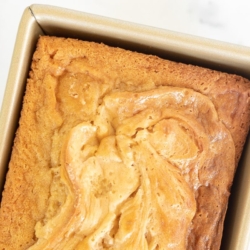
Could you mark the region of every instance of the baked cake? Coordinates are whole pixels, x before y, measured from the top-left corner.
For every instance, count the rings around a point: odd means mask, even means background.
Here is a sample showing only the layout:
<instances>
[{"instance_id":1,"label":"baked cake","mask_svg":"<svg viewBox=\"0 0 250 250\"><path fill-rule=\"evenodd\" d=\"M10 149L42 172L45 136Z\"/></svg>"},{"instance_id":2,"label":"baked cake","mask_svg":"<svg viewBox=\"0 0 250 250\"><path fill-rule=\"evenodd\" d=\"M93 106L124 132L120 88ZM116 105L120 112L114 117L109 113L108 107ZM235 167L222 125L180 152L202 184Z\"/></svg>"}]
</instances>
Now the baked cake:
<instances>
[{"instance_id":1,"label":"baked cake","mask_svg":"<svg viewBox=\"0 0 250 250\"><path fill-rule=\"evenodd\" d=\"M152 250L169 249L219 249L223 230L223 224L234 174L248 133L250 117L249 97L250 93L250 81L239 76L190 65L170 61L151 55L134 52L97 43L56 37L41 36L34 54L29 78L27 84L19 126L15 139L0 210L0 249L60 250L99 249L148 249Z\"/></svg>"}]
</instances>

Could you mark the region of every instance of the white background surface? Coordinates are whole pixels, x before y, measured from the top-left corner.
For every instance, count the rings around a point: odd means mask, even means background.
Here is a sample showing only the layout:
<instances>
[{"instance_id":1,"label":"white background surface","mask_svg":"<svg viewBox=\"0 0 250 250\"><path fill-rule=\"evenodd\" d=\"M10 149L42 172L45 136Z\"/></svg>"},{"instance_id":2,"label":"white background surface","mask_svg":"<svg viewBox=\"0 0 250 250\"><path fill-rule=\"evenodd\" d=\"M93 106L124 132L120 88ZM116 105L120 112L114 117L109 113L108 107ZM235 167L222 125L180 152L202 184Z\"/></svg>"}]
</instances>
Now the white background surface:
<instances>
[{"instance_id":1,"label":"white background surface","mask_svg":"<svg viewBox=\"0 0 250 250\"><path fill-rule=\"evenodd\" d=\"M0 107L1 107L5 86L7 78L17 31L20 19L25 8L30 5L35 3L40 4L48 4L106 16L148 25L180 32L214 39L250 47L250 0L154 0L80 0L39 0L35 1L27 0L1 0L0 3Z\"/></svg>"},{"instance_id":2,"label":"white background surface","mask_svg":"<svg viewBox=\"0 0 250 250\"><path fill-rule=\"evenodd\" d=\"M17 31L20 19L25 8L30 5L35 3L40 4L48 4L58 6L120 19L185 33L214 39L250 47L250 0L153 0L63 0L40 0L35 1L23 0L19 1L15 0L0 0L0 108L1 105L10 64Z\"/></svg>"}]
</instances>

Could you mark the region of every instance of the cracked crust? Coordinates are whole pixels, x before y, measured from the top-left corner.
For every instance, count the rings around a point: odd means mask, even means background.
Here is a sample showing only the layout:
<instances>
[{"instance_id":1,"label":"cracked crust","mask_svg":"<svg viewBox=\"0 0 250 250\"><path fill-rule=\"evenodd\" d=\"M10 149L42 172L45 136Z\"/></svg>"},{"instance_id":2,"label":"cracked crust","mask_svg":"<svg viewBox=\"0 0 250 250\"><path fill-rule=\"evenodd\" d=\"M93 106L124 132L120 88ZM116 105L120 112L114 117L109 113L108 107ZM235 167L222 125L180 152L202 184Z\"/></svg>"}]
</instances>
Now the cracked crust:
<instances>
[{"instance_id":1,"label":"cracked crust","mask_svg":"<svg viewBox=\"0 0 250 250\"><path fill-rule=\"evenodd\" d=\"M233 178L249 128L250 114L249 100L250 92L250 82L244 78L190 65L172 62L153 56L133 52L100 44L69 39L43 36L39 40L33 59L22 110L19 127L15 140L0 211L0 249L72 249L130 249L143 249L146 243L150 249L163 249L163 245L180 249L219 249L227 203ZM133 243L125 237L132 232ZM180 226L177 235L175 230L168 229ZM119 190L119 199L113 194ZM95 184L87 183L92 177ZM139 217L132 225L128 222ZM146 171L140 166L149 166ZM178 192L173 186L179 186ZM157 196L152 190L158 190ZM164 221L164 227L158 221Z\"/></svg>"}]
</instances>

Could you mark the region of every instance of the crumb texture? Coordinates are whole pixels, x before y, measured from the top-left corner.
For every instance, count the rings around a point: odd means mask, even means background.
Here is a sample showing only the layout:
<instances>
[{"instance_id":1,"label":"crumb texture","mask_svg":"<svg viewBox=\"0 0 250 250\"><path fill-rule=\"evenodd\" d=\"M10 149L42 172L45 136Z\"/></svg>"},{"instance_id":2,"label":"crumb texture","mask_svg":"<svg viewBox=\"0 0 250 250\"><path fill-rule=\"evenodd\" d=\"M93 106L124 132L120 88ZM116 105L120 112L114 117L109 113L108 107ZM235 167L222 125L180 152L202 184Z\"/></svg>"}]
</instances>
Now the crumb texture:
<instances>
[{"instance_id":1,"label":"crumb texture","mask_svg":"<svg viewBox=\"0 0 250 250\"><path fill-rule=\"evenodd\" d=\"M248 132L250 119L249 102L250 82L243 78L190 65L172 62L155 57L95 43L61 38L42 36L39 40L37 49L33 57L32 68L28 82L19 127L15 140L0 211L0 250L25 249L34 250L65 249L69 250L92 249L98 250L111 249L148 249L152 250L179 249L219 249L229 194L235 171Z\"/></svg>"}]
</instances>

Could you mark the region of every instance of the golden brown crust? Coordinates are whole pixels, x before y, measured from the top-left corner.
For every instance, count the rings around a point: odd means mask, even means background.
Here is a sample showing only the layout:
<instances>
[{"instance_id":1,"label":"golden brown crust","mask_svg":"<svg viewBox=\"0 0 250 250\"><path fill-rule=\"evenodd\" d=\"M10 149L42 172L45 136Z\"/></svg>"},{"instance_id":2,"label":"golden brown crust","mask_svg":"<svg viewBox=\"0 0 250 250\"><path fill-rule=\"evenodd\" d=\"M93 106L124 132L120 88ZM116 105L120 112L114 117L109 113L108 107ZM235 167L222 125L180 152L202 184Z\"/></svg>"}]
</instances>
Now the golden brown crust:
<instances>
[{"instance_id":1,"label":"golden brown crust","mask_svg":"<svg viewBox=\"0 0 250 250\"><path fill-rule=\"evenodd\" d=\"M164 60L154 56L141 54L100 44L68 39L44 36L39 39L38 46L33 58L32 69L28 82L19 127L15 141L0 212L0 249L25 249L39 241L38 248L45 249L43 238L49 225L61 214L78 214L78 209L73 212L72 201L68 197L73 198L78 187L69 174L77 170L67 167L75 164L71 153L72 138L77 141L74 131L85 127L92 131L97 130L91 150L101 141L102 133L114 136L115 131L116 149L120 139L128 128L120 126L132 117L128 124L130 130L138 112L145 112L149 109L162 110L159 119L163 120L170 116L179 121L182 129L172 120L167 124L168 129L181 132L185 128L185 137L188 130L188 138L192 138L194 147L189 153L196 154L203 159L201 152L208 152L213 162L204 163L199 171L199 182L195 181L195 175L178 170L173 176L185 175L181 179L183 190L187 194L192 190L193 197L183 203L187 212L185 220L188 230L182 233L188 238L180 240L179 247L187 244L187 249L219 249L229 193L234 173L249 129L250 113L249 99L250 93L250 82L242 77L184 64ZM174 101L167 109L164 105L154 104L165 100L160 93L168 93L173 86L175 94L181 96L183 108L178 116L169 110L176 109ZM131 138L136 141L136 151L145 153L145 160L150 161L146 156L150 149L137 138L140 134L138 128ZM154 123L156 135L161 134L163 123ZM138 94L144 97L145 108L137 104ZM211 134L199 142L197 132ZM139 181L130 187L145 191ZM99 162L105 154L98 150L95 156ZM167 162L179 166L178 159L169 158ZM105 115L109 118L110 126L102 126ZM159 146L153 137L147 137L155 148ZM193 115L186 114L184 110L193 106ZM141 196L139 190L134 196L134 203ZM155 244L150 233L146 241ZM124 112L124 116L113 115L115 110L120 110L119 115ZM187 126L182 117L191 118ZM137 163L146 163L134 155ZM192 127L194 117L200 121ZM122 100L127 108L123 112ZM152 127L146 126L147 131L152 131ZM175 244L179 241L171 234L174 240ZM120 240L118 244L129 244ZM191 167L197 163L190 161ZM121 223L126 219L121 215ZM114 141L110 139L110 148ZM173 97L168 97L169 104ZM153 171L151 176L158 176ZM68 213L64 210L67 204ZM126 100L130 100L131 108ZM101 117L98 112L104 112ZM154 216L152 210L149 216ZM185 184L191 189L184 188ZM150 98L155 102L148 102ZM163 162L160 158L156 162ZM65 227L67 223L61 221ZM89 243L82 241L82 245ZM79 197L78 202L82 202Z\"/></svg>"}]
</instances>

